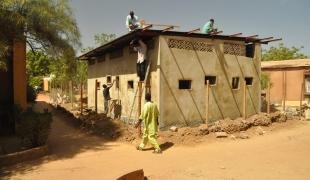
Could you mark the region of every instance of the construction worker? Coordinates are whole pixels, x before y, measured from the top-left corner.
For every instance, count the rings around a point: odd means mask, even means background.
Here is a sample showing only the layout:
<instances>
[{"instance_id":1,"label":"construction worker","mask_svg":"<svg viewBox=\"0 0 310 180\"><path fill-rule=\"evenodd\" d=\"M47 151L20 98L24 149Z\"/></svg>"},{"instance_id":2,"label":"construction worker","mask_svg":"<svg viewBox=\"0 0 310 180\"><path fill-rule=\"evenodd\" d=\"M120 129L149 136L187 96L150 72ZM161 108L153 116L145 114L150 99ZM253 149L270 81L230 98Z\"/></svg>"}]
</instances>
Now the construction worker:
<instances>
[{"instance_id":1,"label":"construction worker","mask_svg":"<svg viewBox=\"0 0 310 180\"><path fill-rule=\"evenodd\" d=\"M217 32L217 30L218 29L214 28L214 19L211 18L203 27L202 29L202 33L206 33L207 34L215 32Z\"/></svg>"},{"instance_id":2,"label":"construction worker","mask_svg":"<svg viewBox=\"0 0 310 180\"><path fill-rule=\"evenodd\" d=\"M109 91L112 86L113 86L114 82L113 80L113 83L109 85L108 83L108 85L104 84L102 85L103 89L104 105L104 113L107 115L109 111L109 100L111 99L110 95L110 91Z\"/></svg>"},{"instance_id":3,"label":"construction worker","mask_svg":"<svg viewBox=\"0 0 310 180\"><path fill-rule=\"evenodd\" d=\"M145 98L146 102L143 107L142 112L139 118L139 120L135 125L136 128L139 127L142 121L144 126L143 135L141 145L137 146L137 150L143 151L148 142L152 145L155 149L153 153L160 153L162 152L159 145L156 140L157 136L158 126L158 120L159 112L156 104L151 101L151 95L150 93L146 93Z\"/></svg>"},{"instance_id":4,"label":"construction worker","mask_svg":"<svg viewBox=\"0 0 310 180\"><path fill-rule=\"evenodd\" d=\"M129 14L126 18L126 27L128 28L129 32L132 31L141 27L141 25L138 19L138 16L134 15L134 12L132 11L131 10Z\"/></svg>"},{"instance_id":5,"label":"construction worker","mask_svg":"<svg viewBox=\"0 0 310 180\"><path fill-rule=\"evenodd\" d=\"M131 41L130 46L133 47L134 50L138 52L137 65L137 74L140 80L140 81L144 81L147 67L148 64L146 59L147 51L147 45L140 39L133 39L135 40Z\"/></svg>"}]
</instances>

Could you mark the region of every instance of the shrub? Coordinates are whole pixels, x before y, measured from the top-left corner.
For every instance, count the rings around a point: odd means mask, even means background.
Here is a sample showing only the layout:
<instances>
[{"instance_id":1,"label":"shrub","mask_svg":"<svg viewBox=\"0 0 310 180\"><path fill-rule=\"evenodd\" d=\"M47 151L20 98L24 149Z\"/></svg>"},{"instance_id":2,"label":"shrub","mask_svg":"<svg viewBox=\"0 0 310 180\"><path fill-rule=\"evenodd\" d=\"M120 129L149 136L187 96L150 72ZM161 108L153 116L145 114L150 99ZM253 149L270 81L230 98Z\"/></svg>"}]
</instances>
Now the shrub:
<instances>
[{"instance_id":1,"label":"shrub","mask_svg":"<svg viewBox=\"0 0 310 180\"><path fill-rule=\"evenodd\" d=\"M43 113L37 113L29 109L25 112L20 114L20 115L16 122L16 134L22 139L24 144L28 143L31 147L35 147L43 145L46 143L50 131L52 119L52 114L46 111Z\"/></svg>"}]
</instances>

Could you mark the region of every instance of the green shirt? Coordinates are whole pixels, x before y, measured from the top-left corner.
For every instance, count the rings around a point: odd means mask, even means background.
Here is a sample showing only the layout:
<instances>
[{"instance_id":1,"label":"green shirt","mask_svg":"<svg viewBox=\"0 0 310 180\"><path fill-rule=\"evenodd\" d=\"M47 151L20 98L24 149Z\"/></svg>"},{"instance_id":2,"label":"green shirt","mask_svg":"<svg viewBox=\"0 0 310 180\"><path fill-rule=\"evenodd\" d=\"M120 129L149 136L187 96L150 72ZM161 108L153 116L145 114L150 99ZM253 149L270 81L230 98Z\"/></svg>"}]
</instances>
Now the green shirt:
<instances>
[{"instance_id":1,"label":"green shirt","mask_svg":"<svg viewBox=\"0 0 310 180\"><path fill-rule=\"evenodd\" d=\"M149 132L157 132L158 124L157 124L159 113L158 109L156 104L152 102L148 102L144 104L141 115L140 115L139 119L142 119L144 124L144 128Z\"/></svg>"},{"instance_id":2,"label":"green shirt","mask_svg":"<svg viewBox=\"0 0 310 180\"><path fill-rule=\"evenodd\" d=\"M213 31L213 23L212 25L211 21L208 22L204 25L202 29L202 33L206 33L207 34Z\"/></svg>"}]
</instances>

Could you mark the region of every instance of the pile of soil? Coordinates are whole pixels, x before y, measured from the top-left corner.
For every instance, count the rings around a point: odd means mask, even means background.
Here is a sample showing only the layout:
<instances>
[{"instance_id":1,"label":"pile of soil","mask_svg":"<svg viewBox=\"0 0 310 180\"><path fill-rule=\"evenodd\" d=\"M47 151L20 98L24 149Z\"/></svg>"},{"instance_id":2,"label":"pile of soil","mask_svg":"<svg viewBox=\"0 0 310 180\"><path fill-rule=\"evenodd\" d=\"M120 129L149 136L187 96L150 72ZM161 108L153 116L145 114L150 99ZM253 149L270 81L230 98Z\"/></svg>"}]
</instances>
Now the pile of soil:
<instances>
[{"instance_id":1,"label":"pile of soil","mask_svg":"<svg viewBox=\"0 0 310 180\"><path fill-rule=\"evenodd\" d=\"M262 113L254 115L245 120L242 118L238 118L234 120L227 118L216 122L212 125L208 126L206 124L202 124L197 127L183 127L179 128L175 131L160 131L158 134L158 140L163 142L172 142L175 144L192 144L201 141L202 138L210 133L219 132L225 132L228 134L232 134L238 132L245 131L250 128L254 126L268 126L275 122L285 122L287 118L285 113L276 112L270 114ZM105 116L104 114L98 114L91 112L85 115L81 116L77 116L71 112L67 111L63 108L62 110L71 115L69 115L74 122L78 122L79 127L84 130L85 130L109 140L114 140L132 143L137 143L140 141L140 137L138 135L138 130L134 128L132 124L127 124L120 120L116 119L115 120Z\"/></svg>"}]
</instances>

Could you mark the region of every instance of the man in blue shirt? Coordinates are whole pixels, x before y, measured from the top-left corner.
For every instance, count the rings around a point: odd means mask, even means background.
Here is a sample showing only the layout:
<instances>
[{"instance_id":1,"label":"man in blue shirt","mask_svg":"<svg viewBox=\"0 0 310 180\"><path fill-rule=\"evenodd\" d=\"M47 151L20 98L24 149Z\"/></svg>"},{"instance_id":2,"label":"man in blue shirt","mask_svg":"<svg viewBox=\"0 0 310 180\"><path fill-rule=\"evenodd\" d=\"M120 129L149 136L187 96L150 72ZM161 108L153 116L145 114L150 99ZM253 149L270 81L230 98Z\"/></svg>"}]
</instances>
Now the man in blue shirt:
<instances>
[{"instance_id":1,"label":"man in blue shirt","mask_svg":"<svg viewBox=\"0 0 310 180\"><path fill-rule=\"evenodd\" d=\"M204 33L208 34L214 32L215 32L218 30L214 28L214 19L210 19L209 22L208 22L204 25L202 29L202 33Z\"/></svg>"}]
</instances>

